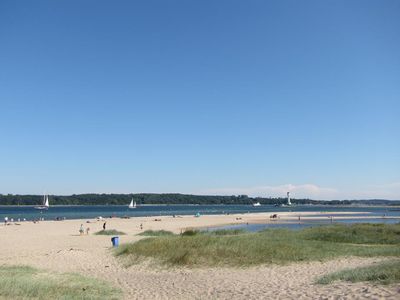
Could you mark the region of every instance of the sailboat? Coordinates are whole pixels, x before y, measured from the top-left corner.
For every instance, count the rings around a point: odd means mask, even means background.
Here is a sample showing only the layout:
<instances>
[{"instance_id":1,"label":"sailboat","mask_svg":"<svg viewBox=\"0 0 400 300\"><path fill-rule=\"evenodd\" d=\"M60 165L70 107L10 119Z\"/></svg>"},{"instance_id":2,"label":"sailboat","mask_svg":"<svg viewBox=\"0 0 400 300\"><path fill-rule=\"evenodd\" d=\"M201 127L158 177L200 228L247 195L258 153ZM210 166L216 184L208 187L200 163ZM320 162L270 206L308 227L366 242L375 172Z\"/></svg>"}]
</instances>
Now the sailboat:
<instances>
[{"instance_id":1,"label":"sailboat","mask_svg":"<svg viewBox=\"0 0 400 300\"><path fill-rule=\"evenodd\" d=\"M133 209L137 207L136 203L137 202L132 199L128 207L131 209Z\"/></svg>"},{"instance_id":2,"label":"sailboat","mask_svg":"<svg viewBox=\"0 0 400 300\"><path fill-rule=\"evenodd\" d=\"M49 204L48 195L44 195L43 201L43 205L38 206L34 207L35 209L42 210L47 210L49 208Z\"/></svg>"}]
</instances>

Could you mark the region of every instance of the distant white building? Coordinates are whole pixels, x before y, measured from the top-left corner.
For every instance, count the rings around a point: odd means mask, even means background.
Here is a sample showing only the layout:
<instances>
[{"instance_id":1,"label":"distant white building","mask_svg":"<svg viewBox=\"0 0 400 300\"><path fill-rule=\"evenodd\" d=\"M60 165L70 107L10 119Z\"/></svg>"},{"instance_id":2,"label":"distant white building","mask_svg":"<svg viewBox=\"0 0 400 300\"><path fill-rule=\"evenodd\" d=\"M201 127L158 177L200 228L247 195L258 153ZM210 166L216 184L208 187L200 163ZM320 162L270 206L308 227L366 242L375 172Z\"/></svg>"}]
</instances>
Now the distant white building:
<instances>
[{"instance_id":1,"label":"distant white building","mask_svg":"<svg viewBox=\"0 0 400 300\"><path fill-rule=\"evenodd\" d=\"M287 192L287 205L291 205L290 196L290 192Z\"/></svg>"}]
</instances>

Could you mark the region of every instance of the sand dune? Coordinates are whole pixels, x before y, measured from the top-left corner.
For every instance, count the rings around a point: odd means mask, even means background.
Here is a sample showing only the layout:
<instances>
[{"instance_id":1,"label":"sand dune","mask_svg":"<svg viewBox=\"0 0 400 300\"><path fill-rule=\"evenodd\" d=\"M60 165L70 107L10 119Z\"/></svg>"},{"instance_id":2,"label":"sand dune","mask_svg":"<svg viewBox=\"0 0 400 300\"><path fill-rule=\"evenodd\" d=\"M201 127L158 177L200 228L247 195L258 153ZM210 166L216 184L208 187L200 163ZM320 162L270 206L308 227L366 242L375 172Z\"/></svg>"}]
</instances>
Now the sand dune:
<instances>
[{"instance_id":1,"label":"sand dune","mask_svg":"<svg viewBox=\"0 0 400 300\"><path fill-rule=\"evenodd\" d=\"M319 276L346 268L369 265L383 260L376 258L344 258L333 261L304 263L285 266L268 265L243 269L231 268L217 268L195 269L177 268L173 269L159 268L143 263L126 268L112 254L110 236L95 236L94 232L101 230L103 222L80 220L48 221L35 224L31 222L18 225L0 226L0 264L24 264L59 271L67 271L76 272L108 280L123 290L125 299L368 299L400 299L400 285L383 286L361 283L353 284L340 282L324 286L313 284ZM268 213L254 214L192 217L188 216L179 218L165 217L156 217L162 221L154 221L155 218L107 219L107 228L120 230L126 232L127 236L121 236L121 242L130 242L143 238L134 234L141 232L140 223L144 226L144 230L151 229L156 230L161 229L179 232L184 228L202 227L243 222L270 222ZM81 223L90 228L90 236L79 236L78 231ZM299 213L280 214L282 220L298 217ZM316 213L302 213L320 218Z\"/></svg>"}]
</instances>

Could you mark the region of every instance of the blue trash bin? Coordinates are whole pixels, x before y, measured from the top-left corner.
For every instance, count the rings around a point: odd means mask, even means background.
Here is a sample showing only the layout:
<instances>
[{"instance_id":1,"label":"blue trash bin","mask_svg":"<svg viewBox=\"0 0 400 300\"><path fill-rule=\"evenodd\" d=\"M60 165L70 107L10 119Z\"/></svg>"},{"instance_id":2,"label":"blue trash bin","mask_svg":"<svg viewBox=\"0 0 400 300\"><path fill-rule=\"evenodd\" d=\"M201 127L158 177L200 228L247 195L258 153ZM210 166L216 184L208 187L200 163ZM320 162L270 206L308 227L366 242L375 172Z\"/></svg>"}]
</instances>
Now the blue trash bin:
<instances>
[{"instance_id":1,"label":"blue trash bin","mask_svg":"<svg viewBox=\"0 0 400 300\"><path fill-rule=\"evenodd\" d=\"M113 247L118 247L119 245L119 238L117 235L116 237L112 237L111 239Z\"/></svg>"}]
</instances>

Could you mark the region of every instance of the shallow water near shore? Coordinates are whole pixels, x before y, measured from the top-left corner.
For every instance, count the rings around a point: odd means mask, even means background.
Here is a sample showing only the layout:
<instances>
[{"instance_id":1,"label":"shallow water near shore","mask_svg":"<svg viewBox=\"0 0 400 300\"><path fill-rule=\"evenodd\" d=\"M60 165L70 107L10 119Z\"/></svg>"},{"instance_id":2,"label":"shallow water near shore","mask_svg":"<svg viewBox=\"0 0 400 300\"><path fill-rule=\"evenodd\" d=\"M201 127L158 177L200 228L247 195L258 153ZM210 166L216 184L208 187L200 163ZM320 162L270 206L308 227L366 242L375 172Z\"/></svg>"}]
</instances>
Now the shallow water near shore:
<instances>
[{"instance_id":1,"label":"shallow water near shore","mask_svg":"<svg viewBox=\"0 0 400 300\"><path fill-rule=\"evenodd\" d=\"M356 213L352 214L351 212L359 212L368 213L368 216L375 216L381 220L383 216L390 217L400 217L400 209L388 206L374 207L315 205L296 205L289 207L277 207L270 205L263 205L258 207L254 207L250 205L143 205L139 206L135 209L130 209L126 206L119 206L109 205L107 206L52 206L47 210L37 210L31 206L0 206L0 221L7 217L16 220L20 219L33 220L43 218L46 220L54 220L57 218L64 219L92 219L100 216L105 217L132 217L155 216L190 215L198 214L203 215L230 214L240 214L262 212L271 212L271 214L278 212L322 212L334 217L339 216L332 212L348 212L347 216L361 217ZM299 224L285 224L291 227L298 227ZM384 222L390 222L390 219L385 219ZM346 220L346 222L351 222L351 220ZM368 222L373 222L373 220L368 220Z\"/></svg>"}]
</instances>

